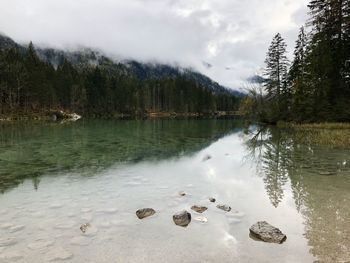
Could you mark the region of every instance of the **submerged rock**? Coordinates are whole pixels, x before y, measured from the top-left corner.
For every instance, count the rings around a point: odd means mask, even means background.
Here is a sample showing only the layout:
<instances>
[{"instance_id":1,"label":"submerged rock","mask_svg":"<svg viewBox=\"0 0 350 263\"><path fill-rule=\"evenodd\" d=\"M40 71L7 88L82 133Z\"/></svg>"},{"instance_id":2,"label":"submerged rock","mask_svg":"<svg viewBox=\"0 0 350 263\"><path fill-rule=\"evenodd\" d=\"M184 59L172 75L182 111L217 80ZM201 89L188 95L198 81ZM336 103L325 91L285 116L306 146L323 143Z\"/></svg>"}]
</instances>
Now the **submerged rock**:
<instances>
[{"instance_id":1,"label":"submerged rock","mask_svg":"<svg viewBox=\"0 0 350 263\"><path fill-rule=\"evenodd\" d=\"M286 235L281 232L281 230L271 225L265 221L260 221L250 227L250 233L255 237L265 242L274 243L281 243L285 241L287 237L286 236Z\"/></svg>"},{"instance_id":2,"label":"submerged rock","mask_svg":"<svg viewBox=\"0 0 350 263\"><path fill-rule=\"evenodd\" d=\"M190 224L191 220L191 214L185 210L179 212L174 215L173 216L173 220L175 224L179 226L186 227Z\"/></svg>"},{"instance_id":3,"label":"submerged rock","mask_svg":"<svg viewBox=\"0 0 350 263\"><path fill-rule=\"evenodd\" d=\"M179 194L181 196L186 196L186 192L182 191L180 191Z\"/></svg>"},{"instance_id":4,"label":"submerged rock","mask_svg":"<svg viewBox=\"0 0 350 263\"><path fill-rule=\"evenodd\" d=\"M143 208L145 209L140 209L136 211L136 214L139 219L142 219L153 215L157 212L154 209L150 208Z\"/></svg>"},{"instance_id":5,"label":"submerged rock","mask_svg":"<svg viewBox=\"0 0 350 263\"><path fill-rule=\"evenodd\" d=\"M194 206L191 207L191 209L199 213L201 213L205 212L208 208L207 207L194 205Z\"/></svg>"},{"instance_id":6,"label":"submerged rock","mask_svg":"<svg viewBox=\"0 0 350 263\"><path fill-rule=\"evenodd\" d=\"M88 223L84 223L86 224L82 224L80 227L80 229L84 234L86 232L89 227L90 227L92 226Z\"/></svg>"},{"instance_id":7,"label":"submerged rock","mask_svg":"<svg viewBox=\"0 0 350 263\"><path fill-rule=\"evenodd\" d=\"M198 217L195 217L194 220L201 223L207 223L208 221L209 220L205 217L200 217L202 216Z\"/></svg>"},{"instance_id":8,"label":"submerged rock","mask_svg":"<svg viewBox=\"0 0 350 263\"><path fill-rule=\"evenodd\" d=\"M218 207L216 208L218 208L224 211L229 212L231 211L231 207L227 205L220 204L216 206Z\"/></svg>"},{"instance_id":9,"label":"submerged rock","mask_svg":"<svg viewBox=\"0 0 350 263\"><path fill-rule=\"evenodd\" d=\"M204 162L209 160L213 157L209 155L205 155L202 160Z\"/></svg>"},{"instance_id":10,"label":"submerged rock","mask_svg":"<svg viewBox=\"0 0 350 263\"><path fill-rule=\"evenodd\" d=\"M216 202L216 199L212 197L209 197L209 201L213 203Z\"/></svg>"}]
</instances>

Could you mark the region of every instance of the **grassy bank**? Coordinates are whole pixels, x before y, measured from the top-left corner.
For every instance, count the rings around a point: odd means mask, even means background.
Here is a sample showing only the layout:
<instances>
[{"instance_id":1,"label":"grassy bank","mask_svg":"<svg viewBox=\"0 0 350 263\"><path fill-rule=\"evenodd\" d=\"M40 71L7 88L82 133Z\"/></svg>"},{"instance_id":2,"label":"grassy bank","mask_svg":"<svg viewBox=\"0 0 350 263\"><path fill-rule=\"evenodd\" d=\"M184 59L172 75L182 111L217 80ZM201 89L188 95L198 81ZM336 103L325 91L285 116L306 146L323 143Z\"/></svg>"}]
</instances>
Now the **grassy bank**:
<instances>
[{"instance_id":1,"label":"grassy bank","mask_svg":"<svg viewBox=\"0 0 350 263\"><path fill-rule=\"evenodd\" d=\"M305 124L287 123L283 122L276 124L280 128L285 128L292 129L294 132L296 140L301 143L312 144L324 145L335 146L350 146L350 123L315 123Z\"/></svg>"}]
</instances>

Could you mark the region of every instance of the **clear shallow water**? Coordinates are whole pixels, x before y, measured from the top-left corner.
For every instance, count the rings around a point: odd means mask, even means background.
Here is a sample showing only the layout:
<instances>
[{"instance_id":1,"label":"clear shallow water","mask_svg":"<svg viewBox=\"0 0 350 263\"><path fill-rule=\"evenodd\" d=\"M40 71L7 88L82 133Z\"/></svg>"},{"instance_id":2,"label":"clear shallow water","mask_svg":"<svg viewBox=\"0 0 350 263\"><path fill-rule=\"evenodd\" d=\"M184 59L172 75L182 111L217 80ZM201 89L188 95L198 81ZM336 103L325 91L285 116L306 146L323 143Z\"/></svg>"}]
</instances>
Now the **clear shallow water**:
<instances>
[{"instance_id":1,"label":"clear shallow water","mask_svg":"<svg viewBox=\"0 0 350 263\"><path fill-rule=\"evenodd\" d=\"M67 124L3 124L0 128L0 262L45 262L66 257L65 262L291 262L347 262L350 258L350 149L298 144L291 133L281 130L266 130L259 133L253 126L249 129L232 120L156 120L152 121L84 121ZM278 227L288 236L287 241L281 245L263 243L250 238L248 229L254 222L265 220ZM172 215L184 209L191 211L192 217L204 216L209 220L205 224L193 220L187 228L177 227L172 220ZM144 207L153 207L157 212L155 216L142 220L137 219L134 211ZM225 214L207 200L211 195L221 203L230 205L234 210ZM193 204L205 205L210 209L201 215L189 210ZM80 225L88 222L92 225L91 231L84 235L79 229ZM179 190L189 194L183 198L178 195ZM202 162L205 155L210 155L212 159Z\"/></svg>"}]
</instances>

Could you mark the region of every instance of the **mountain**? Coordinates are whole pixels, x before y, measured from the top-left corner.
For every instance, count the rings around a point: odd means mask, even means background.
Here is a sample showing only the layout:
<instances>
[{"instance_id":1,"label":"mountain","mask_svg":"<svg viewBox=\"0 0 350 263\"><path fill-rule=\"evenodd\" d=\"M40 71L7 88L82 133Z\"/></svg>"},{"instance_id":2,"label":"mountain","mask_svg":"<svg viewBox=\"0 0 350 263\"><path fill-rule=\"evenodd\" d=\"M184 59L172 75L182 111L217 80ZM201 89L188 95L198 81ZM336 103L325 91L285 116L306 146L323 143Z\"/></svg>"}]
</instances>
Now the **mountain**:
<instances>
[{"instance_id":1,"label":"mountain","mask_svg":"<svg viewBox=\"0 0 350 263\"><path fill-rule=\"evenodd\" d=\"M87 116L105 117L122 115L126 114L130 116L164 113L192 115L203 114L214 114L222 112L231 112L237 110L241 94L220 85L204 75L192 69L156 63L143 63L133 60L117 60L98 50L84 48L74 51L69 51L50 48L35 47L31 42L27 47L19 44L5 36L0 36L0 94L3 102L0 106L0 112L44 112L51 109L62 109L82 113Z\"/></svg>"},{"instance_id":2,"label":"mountain","mask_svg":"<svg viewBox=\"0 0 350 263\"><path fill-rule=\"evenodd\" d=\"M187 79L195 81L201 85L216 93L231 94L239 96L242 94L241 93L222 86L208 77L198 72L191 68L185 68L163 64L155 63L143 63L133 60L129 60L117 61L106 56L103 52L87 48L82 48L76 51L66 51L50 48L42 48L38 47L36 51L40 59L51 64L56 68L66 60L75 65L80 67L91 66L100 66L106 70L118 75L127 75L135 77L140 80L144 80L168 78L175 78L181 76ZM12 48L18 48L22 50L26 49L26 47L17 43L10 38L4 35L0 35L0 49L4 50Z\"/></svg>"}]
</instances>

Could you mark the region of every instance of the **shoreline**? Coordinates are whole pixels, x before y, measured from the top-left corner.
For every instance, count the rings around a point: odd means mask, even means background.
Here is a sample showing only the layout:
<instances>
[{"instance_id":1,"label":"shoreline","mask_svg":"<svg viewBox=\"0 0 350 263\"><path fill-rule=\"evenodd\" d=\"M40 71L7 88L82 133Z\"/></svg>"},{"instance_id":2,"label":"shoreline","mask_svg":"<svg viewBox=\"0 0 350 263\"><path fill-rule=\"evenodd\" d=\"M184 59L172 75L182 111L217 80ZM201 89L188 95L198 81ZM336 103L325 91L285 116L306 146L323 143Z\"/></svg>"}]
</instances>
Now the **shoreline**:
<instances>
[{"instance_id":1,"label":"shoreline","mask_svg":"<svg viewBox=\"0 0 350 263\"><path fill-rule=\"evenodd\" d=\"M114 113L108 114L96 114L96 113L84 115L85 114L80 115L74 112L66 111L52 111L37 112L29 113L20 113L0 114L0 122L29 121L51 121L70 120L74 121L75 119L71 116L78 116L84 119L109 119L113 120L132 119L147 119L176 118L189 118L226 117L231 117L240 118L241 116L235 112L227 112L221 111L206 113L190 113L168 112L149 112L137 114Z\"/></svg>"}]
</instances>

